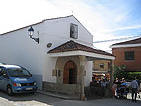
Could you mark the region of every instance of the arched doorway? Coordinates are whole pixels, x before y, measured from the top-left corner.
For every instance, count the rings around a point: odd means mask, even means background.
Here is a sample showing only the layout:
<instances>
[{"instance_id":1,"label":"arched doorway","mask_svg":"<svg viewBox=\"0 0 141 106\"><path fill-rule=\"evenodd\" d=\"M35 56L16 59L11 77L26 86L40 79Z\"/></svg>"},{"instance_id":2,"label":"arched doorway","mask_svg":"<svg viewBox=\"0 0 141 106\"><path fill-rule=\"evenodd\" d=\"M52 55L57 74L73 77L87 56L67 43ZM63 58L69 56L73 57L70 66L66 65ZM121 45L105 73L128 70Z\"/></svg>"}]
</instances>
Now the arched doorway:
<instances>
[{"instance_id":1,"label":"arched doorway","mask_svg":"<svg viewBox=\"0 0 141 106\"><path fill-rule=\"evenodd\" d=\"M77 69L76 65L73 61L70 61L66 62L66 63L64 67L63 78L63 83L66 84L76 84L77 82Z\"/></svg>"}]
</instances>

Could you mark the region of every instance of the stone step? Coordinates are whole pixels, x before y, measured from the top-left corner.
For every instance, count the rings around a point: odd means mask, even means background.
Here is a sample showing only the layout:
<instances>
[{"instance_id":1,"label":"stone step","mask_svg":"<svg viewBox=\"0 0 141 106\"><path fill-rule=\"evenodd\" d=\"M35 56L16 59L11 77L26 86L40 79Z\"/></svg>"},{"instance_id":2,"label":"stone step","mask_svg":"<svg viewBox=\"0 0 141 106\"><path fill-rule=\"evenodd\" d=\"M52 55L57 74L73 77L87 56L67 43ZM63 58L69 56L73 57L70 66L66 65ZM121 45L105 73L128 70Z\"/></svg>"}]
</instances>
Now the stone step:
<instances>
[{"instance_id":1,"label":"stone step","mask_svg":"<svg viewBox=\"0 0 141 106\"><path fill-rule=\"evenodd\" d=\"M40 90L36 91L41 94L44 94L45 95L54 97L62 99L71 100L80 100L80 98L78 97L69 95L61 94L54 92L54 93Z\"/></svg>"}]
</instances>

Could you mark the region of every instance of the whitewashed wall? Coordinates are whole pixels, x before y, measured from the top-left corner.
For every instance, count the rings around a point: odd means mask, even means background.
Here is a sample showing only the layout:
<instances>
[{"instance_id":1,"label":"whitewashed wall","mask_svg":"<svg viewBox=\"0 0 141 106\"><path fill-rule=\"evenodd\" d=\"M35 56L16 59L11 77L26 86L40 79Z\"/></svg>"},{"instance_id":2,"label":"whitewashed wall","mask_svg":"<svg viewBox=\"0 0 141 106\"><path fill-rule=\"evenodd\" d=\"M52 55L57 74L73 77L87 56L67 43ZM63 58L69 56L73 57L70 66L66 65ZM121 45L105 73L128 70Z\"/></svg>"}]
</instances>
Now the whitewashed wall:
<instances>
[{"instance_id":1,"label":"whitewashed wall","mask_svg":"<svg viewBox=\"0 0 141 106\"><path fill-rule=\"evenodd\" d=\"M39 31L39 36L40 42L39 44L32 39L30 39L28 35L28 31L27 31L29 27L28 28L24 28L17 31L16 31L3 35L0 36L0 49L1 47L0 54L0 62L2 62L10 64L15 64L20 65L28 69L34 76L34 77L38 82L39 87L41 88L42 82L40 81L56 82L56 77L52 77L52 71L55 67L56 62L57 58L52 58L48 57L47 52L52 49L70 40L71 40L70 35L70 23L73 23L78 25L78 39L74 41L76 41L87 45L92 45L92 39L93 41L92 35L75 19L72 15L71 17L55 19L53 20L48 20L44 21L41 23L33 26L33 27L35 31L35 37L39 37L37 35L37 31ZM47 44L49 43L53 43L52 44L51 48L47 48ZM87 82L91 78L86 78ZM91 76L86 76L89 77Z\"/></svg>"},{"instance_id":2,"label":"whitewashed wall","mask_svg":"<svg viewBox=\"0 0 141 106\"><path fill-rule=\"evenodd\" d=\"M28 28L25 28L23 29L9 33L4 35L0 35L0 62L3 62L9 64L14 64L22 66L28 69L33 75L33 76L38 83L39 87L41 87L41 83L38 81L42 79L42 72L40 71L41 69L41 63L39 57L40 51L40 45L39 45L31 39L29 38L28 33ZM39 25L35 27L36 30L36 28L40 30L39 27L41 27L41 25Z\"/></svg>"}]
</instances>

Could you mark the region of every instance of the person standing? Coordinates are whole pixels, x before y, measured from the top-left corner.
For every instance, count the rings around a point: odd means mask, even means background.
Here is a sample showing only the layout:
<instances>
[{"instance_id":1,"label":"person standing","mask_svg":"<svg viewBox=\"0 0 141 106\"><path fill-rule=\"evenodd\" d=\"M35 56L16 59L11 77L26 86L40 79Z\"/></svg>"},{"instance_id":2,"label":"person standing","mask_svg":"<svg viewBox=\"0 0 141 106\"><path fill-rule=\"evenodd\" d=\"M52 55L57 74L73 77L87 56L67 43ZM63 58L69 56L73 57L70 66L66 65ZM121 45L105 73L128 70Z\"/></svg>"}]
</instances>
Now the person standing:
<instances>
[{"instance_id":1,"label":"person standing","mask_svg":"<svg viewBox=\"0 0 141 106\"><path fill-rule=\"evenodd\" d=\"M102 89L101 93L102 91L102 96L105 96L106 89L107 85L107 83L105 79L102 79L101 84Z\"/></svg>"},{"instance_id":2,"label":"person standing","mask_svg":"<svg viewBox=\"0 0 141 106\"><path fill-rule=\"evenodd\" d=\"M118 96L116 94L117 85L116 81L114 81L112 87L112 91L113 97L114 97Z\"/></svg>"},{"instance_id":3,"label":"person standing","mask_svg":"<svg viewBox=\"0 0 141 106\"><path fill-rule=\"evenodd\" d=\"M138 89L139 88L138 83L135 77L135 81L134 79L131 83L132 95L132 102L136 101L134 102L136 102L137 93Z\"/></svg>"}]
</instances>

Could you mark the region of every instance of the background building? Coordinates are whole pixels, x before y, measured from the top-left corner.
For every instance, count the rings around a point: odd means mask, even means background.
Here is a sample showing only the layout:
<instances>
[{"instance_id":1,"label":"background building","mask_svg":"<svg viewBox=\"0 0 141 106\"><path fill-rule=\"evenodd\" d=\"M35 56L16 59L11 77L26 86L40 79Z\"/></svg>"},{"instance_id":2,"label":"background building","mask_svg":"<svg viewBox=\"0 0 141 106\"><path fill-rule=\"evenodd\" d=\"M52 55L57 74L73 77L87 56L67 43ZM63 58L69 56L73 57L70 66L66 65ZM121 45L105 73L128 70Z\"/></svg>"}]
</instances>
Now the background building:
<instances>
[{"instance_id":1,"label":"background building","mask_svg":"<svg viewBox=\"0 0 141 106\"><path fill-rule=\"evenodd\" d=\"M93 75L97 81L99 79L104 79L105 78L110 79L110 69L111 65L110 67L110 61L108 60L94 60L93 63Z\"/></svg>"},{"instance_id":2,"label":"background building","mask_svg":"<svg viewBox=\"0 0 141 106\"><path fill-rule=\"evenodd\" d=\"M112 53L115 57L114 64L118 66L125 65L126 67L126 71L137 71L141 72L141 38L136 38L138 39L131 40L124 42L114 44L110 47L112 47Z\"/></svg>"}]
</instances>

